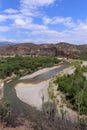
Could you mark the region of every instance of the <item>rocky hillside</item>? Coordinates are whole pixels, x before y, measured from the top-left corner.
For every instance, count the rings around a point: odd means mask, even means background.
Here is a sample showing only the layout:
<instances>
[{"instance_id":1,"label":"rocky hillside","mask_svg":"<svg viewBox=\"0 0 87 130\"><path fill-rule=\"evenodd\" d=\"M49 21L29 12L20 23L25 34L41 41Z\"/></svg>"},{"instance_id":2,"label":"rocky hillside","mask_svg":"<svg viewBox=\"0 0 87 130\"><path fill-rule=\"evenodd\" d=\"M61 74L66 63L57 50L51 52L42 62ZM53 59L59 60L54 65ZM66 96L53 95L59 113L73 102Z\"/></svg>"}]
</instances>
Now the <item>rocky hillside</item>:
<instances>
[{"instance_id":1,"label":"rocky hillside","mask_svg":"<svg viewBox=\"0 0 87 130\"><path fill-rule=\"evenodd\" d=\"M85 45L79 45L78 48L81 52L83 52L87 53L87 44Z\"/></svg>"},{"instance_id":2,"label":"rocky hillside","mask_svg":"<svg viewBox=\"0 0 87 130\"><path fill-rule=\"evenodd\" d=\"M61 56L70 55L74 53L74 52L78 53L83 52L87 52L87 45L81 45L77 46L79 45L74 45L66 43L60 42L62 43L52 44L40 44L28 43L12 44L0 44L0 55L53 55L51 56L63 55Z\"/></svg>"}]
</instances>

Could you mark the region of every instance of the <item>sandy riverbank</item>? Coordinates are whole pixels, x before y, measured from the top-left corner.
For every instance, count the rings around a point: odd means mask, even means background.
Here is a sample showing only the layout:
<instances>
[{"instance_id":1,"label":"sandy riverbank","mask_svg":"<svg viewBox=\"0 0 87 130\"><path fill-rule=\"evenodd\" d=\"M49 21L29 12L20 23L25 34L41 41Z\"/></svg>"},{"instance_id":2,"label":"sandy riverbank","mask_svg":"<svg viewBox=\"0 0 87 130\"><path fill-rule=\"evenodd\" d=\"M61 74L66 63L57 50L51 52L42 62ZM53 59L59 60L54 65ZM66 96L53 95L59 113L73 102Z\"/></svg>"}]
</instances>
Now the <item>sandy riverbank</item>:
<instances>
[{"instance_id":1,"label":"sandy riverbank","mask_svg":"<svg viewBox=\"0 0 87 130\"><path fill-rule=\"evenodd\" d=\"M47 89L49 85L49 81L50 80L46 81L36 84L28 84L20 83L16 85L18 86L15 87L17 95L18 99L19 98L24 102L32 106L37 108L39 111L41 109L42 103L42 98L44 95L44 100L45 102L48 101L49 98Z\"/></svg>"},{"instance_id":2,"label":"sandy riverbank","mask_svg":"<svg viewBox=\"0 0 87 130\"><path fill-rule=\"evenodd\" d=\"M31 83L26 84L24 83L20 83L15 86L16 93L18 98L24 102L32 106L38 108L36 109L41 109L42 103L42 96L44 96L44 100L45 102L49 100L48 91L49 84L49 80L46 80L48 81L44 81L36 84L29 84ZM49 71L60 67L61 65L57 66L56 66L48 68L43 69L36 72L30 75L26 75L26 76L19 78L22 79L27 79L32 78L38 75L45 73Z\"/></svg>"},{"instance_id":3,"label":"sandy riverbank","mask_svg":"<svg viewBox=\"0 0 87 130\"><path fill-rule=\"evenodd\" d=\"M82 66L87 66L87 61L83 61Z\"/></svg>"},{"instance_id":4,"label":"sandy riverbank","mask_svg":"<svg viewBox=\"0 0 87 130\"><path fill-rule=\"evenodd\" d=\"M4 84L3 80L0 79L0 101L2 99L4 94L4 89L3 91Z\"/></svg>"},{"instance_id":5,"label":"sandy riverbank","mask_svg":"<svg viewBox=\"0 0 87 130\"><path fill-rule=\"evenodd\" d=\"M32 78L36 76L47 72L54 69L61 67L61 65L57 65L59 66L49 67L51 68L45 68L37 71L29 75L24 76L19 79L23 80L21 79L27 79Z\"/></svg>"},{"instance_id":6,"label":"sandy riverbank","mask_svg":"<svg viewBox=\"0 0 87 130\"><path fill-rule=\"evenodd\" d=\"M44 96L44 100L47 101L49 100L48 91L49 84L49 80L46 80L48 81L44 81L36 84L27 83L29 84L22 83L18 83L15 87L16 93L17 93L17 97L24 102L32 106L38 108L36 109L41 109L42 103L42 96ZM46 68L38 71L30 75L25 76L20 79L25 79L32 78L43 73L45 73L49 71L50 70L52 70L60 67L60 65L58 66L53 67L49 68ZM69 67L68 69L64 69L64 70L60 72L62 73L64 72L65 74L68 70L69 74L71 72L72 74L73 67Z\"/></svg>"}]
</instances>

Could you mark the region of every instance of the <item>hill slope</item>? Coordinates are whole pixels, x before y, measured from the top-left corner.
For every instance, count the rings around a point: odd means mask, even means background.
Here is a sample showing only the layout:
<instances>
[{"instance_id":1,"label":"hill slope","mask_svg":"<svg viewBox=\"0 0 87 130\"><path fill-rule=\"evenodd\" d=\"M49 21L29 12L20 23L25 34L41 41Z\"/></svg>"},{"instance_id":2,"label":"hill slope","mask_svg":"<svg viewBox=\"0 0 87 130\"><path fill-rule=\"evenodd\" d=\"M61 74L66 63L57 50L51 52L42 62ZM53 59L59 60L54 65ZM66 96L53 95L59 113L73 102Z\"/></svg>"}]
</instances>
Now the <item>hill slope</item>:
<instances>
[{"instance_id":1,"label":"hill slope","mask_svg":"<svg viewBox=\"0 0 87 130\"><path fill-rule=\"evenodd\" d=\"M86 54L87 50L87 44L85 45L73 45L68 43L60 42L62 43L52 44L40 44L28 43L12 44L0 44L0 55L50 55L54 56L61 55L66 55L71 54L77 52L75 53L85 52Z\"/></svg>"}]
</instances>

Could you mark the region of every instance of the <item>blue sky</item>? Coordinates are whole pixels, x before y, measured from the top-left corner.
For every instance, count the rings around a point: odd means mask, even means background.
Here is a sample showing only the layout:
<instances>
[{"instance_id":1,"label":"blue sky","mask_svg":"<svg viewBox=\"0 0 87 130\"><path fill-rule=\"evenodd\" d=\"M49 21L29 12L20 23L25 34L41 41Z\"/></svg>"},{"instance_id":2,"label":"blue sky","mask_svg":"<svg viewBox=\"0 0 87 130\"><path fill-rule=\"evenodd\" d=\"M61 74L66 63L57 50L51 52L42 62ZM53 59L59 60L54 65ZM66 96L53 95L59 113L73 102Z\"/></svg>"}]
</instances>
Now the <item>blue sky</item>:
<instances>
[{"instance_id":1,"label":"blue sky","mask_svg":"<svg viewBox=\"0 0 87 130\"><path fill-rule=\"evenodd\" d=\"M0 41L22 42L26 42L43 43L50 43L67 42L75 44L87 44L87 0L0 0Z\"/></svg>"}]
</instances>

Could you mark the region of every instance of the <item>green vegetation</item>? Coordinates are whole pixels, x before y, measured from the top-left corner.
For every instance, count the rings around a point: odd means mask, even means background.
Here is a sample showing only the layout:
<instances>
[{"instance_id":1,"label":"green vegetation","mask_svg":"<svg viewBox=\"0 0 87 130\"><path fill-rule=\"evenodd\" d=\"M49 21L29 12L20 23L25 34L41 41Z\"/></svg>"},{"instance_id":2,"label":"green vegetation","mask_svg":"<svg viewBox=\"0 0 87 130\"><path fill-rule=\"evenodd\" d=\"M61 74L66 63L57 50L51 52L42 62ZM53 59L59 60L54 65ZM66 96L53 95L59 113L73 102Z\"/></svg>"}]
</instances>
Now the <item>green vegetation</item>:
<instances>
[{"instance_id":1,"label":"green vegetation","mask_svg":"<svg viewBox=\"0 0 87 130\"><path fill-rule=\"evenodd\" d=\"M7 124L13 127L15 126L15 118L14 120L12 112L10 108L10 103L6 100L2 101L0 101L0 119L1 121L6 123L7 126Z\"/></svg>"},{"instance_id":2,"label":"green vegetation","mask_svg":"<svg viewBox=\"0 0 87 130\"><path fill-rule=\"evenodd\" d=\"M58 90L62 91L65 95L66 96L66 100L68 100L70 104L67 104L75 110L79 111L81 115L82 114L86 114L87 116L87 82L86 77L83 76L83 73L86 72L87 72L87 67L79 67L79 65L76 69L74 74L70 75L66 75L59 77L58 76L55 82L58 84Z\"/></svg>"},{"instance_id":3,"label":"green vegetation","mask_svg":"<svg viewBox=\"0 0 87 130\"><path fill-rule=\"evenodd\" d=\"M72 60L72 63L71 64L76 68L80 68L82 63L82 60Z\"/></svg>"},{"instance_id":4,"label":"green vegetation","mask_svg":"<svg viewBox=\"0 0 87 130\"><path fill-rule=\"evenodd\" d=\"M59 61L57 58L49 56L48 57L44 56L42 57L40 56L36 57L32 56L28 57L16 56L17 57L12 57L4 58L0 59L0 78L4 78L8 76L11 76L12 74L13 73L20 76L23 75L31 73L37 70L37 69L53 66L55 63L56 65Z\"/></svg>"},{"instance_id":5,"label":"green vegetation","mask_svg":"<svg viewBox=\"0 0 87 130\"><path fill-rule=\"evenodd\" d=\"M49 82L48 93L50 98L54 101L55 100L55 96L54 92L53 83L52 81Z\"/></svg>"},{"instance_id":6,"label":"green vegetation","mask_svg":"<svg viewBox=\"0 0 87 130\"><path fill-rule=\"evenodd\" d=\"M80 54L79 55L81 60L87 60L87 53L82 53Z\"/></svg>"},{"instance_id":7,"label":"green vegetation","mask_svg":"<svg viewBox=\"0 0 87 130\"><path fill-rule=\"evenodd\" d=\"M78 59L87 61L87 52L83 52L77 53L79 52L74 52L70 54L75 55L79 56L78 57Z\"/></svg>"}]
</instances>

